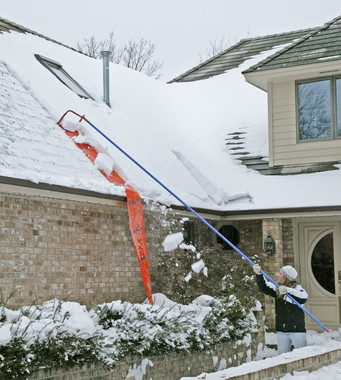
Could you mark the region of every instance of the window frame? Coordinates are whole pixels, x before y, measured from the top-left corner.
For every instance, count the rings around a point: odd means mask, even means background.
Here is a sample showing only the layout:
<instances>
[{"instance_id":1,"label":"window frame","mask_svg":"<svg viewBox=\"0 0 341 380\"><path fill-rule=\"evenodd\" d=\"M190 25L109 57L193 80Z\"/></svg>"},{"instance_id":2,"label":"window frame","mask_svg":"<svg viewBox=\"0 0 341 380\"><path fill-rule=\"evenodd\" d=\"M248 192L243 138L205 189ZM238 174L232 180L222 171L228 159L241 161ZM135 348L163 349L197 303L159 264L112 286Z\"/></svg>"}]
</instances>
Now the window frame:
<instances>
[{"instance_id":1,"label":"window frame","mask_svg":"<svg viewBox=\"0 0 341 380\"><path fill-rule=\"evenodd\" d=\"M297 80L295 83L295 95L296 117L296 143L306 143L326 141L331 141L341 139L341 135L338 136L338 128L337 105L337 95L336 91L337 89L336 82L337 78L341 80L341 76L327 76L323 77L310 78L303 80ZM300 131L299 108L299 85L301 84L319 82L329 80L330 84L330 92L331 106L330 104L331 112L331 127L332 137L321 138L313 139L300 139ZM341 117L341 111L340 113L340 119Z\"/></svg>"},{"instance_id":2,"label":"window frame","mask_svg":"<svg viewBox=\"0 0 341 380\"><path fill-rule=\"evenodd\" d=\"M46 57L42 56L38 54L35 54L36 59L47 69L61 82L72 91L77 94L81 98L94 100L82 86L66 72L60 63ZM71 82L75 85L75 87L79 89L79 92L77 92L72 88L59 76L54 72L50 66L54 66L56 68Z\"/></svg>"}]
</instances>

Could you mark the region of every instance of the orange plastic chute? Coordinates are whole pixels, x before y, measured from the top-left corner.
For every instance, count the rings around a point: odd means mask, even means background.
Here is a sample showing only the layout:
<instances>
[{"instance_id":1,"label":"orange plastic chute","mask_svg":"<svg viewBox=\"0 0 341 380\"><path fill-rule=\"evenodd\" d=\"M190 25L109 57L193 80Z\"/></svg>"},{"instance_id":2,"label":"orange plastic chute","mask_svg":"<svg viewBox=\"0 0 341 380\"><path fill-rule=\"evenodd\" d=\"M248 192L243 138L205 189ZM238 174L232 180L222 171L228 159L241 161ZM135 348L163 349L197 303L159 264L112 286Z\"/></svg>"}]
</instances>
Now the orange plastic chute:
<instances>
[{"instance_id":1,"label":"orange plastic chute","mask_svg":"<svg viewBox=\"0 0 341 380\"><path fill-rule=\"evenodd\" d=\"M151 284L148 260L144 221L142 203L140 195L134 188L129 185L113 170L109 175L100 170L101 173L106 177L108 181L118 186L123 186L126 192L130 226L129 225L135 248L143 281L148 299L150 304L153 304ZM91 145L78 143L74 141L77 146L82 150L93 164L99 154ZM58 123L58 124L71 139L79 135L78 131L67 131L62 125L62 121L66 113L65 113Z\"/></svg>"}]
</instances>

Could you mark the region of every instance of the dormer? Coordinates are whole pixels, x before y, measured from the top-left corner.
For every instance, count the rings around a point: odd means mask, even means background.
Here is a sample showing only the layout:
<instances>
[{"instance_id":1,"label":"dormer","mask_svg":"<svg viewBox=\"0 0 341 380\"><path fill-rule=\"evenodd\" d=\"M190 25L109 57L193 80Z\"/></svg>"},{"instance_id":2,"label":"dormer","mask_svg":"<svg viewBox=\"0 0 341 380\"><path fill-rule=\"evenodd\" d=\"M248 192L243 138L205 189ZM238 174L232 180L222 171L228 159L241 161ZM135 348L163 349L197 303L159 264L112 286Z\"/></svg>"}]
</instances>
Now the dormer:
<instances>
[{"instance_id":1,"label":"dormer","mask_svg":"<svg viewBox=\"0 0 341 380\"><path fill-rule=\"evenodd\" d=\"M333 162L341 161L341 15L320 28L316 28L289 46L255 65L243 72L246 81L267 92L268 96L269 144L269 167Z\"/></svg>"}]
</instances>

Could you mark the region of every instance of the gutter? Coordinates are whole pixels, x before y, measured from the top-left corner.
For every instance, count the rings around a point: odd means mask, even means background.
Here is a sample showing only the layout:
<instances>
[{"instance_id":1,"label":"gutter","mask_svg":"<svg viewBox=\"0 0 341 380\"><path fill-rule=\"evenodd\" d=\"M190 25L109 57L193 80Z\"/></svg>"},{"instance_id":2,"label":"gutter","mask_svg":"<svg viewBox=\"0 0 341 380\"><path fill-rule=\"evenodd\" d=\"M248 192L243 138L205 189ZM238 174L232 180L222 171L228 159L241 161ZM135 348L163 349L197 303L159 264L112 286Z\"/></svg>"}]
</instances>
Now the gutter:
<instances>
[{"instance_id":1,"label":"gutter","mask_svg":"<svg viewBox=\"0 0 341 380\"><path fill-rule=\"evenodd\" d=\"M218 210L199 208L192 208L197 212L202 214L209 215L214 219L234 220L239 219L254 219L280 217L290 217L319 216L341 215L341 205L334 205L330 206L320 206L298 207L263 209L239 210ZM92 198L95 202L95 198L109 201L117 201L122 206L126 206L127 199L126 196L121 196L101 193L93 191L48 184L49 183L37 183L27 180L3 176L0 176L0 192L4 192L1 185L7 185L11 187L10 192L21 193L26 193L18 189L23 188L46 191L46 197L48 192L60 194L70 194L78 196ZM176 205L171 205L170 209L186 214L191 214L184 206ZM42 195L37 193L37 195Z\"/></svg>"}]
</instances>

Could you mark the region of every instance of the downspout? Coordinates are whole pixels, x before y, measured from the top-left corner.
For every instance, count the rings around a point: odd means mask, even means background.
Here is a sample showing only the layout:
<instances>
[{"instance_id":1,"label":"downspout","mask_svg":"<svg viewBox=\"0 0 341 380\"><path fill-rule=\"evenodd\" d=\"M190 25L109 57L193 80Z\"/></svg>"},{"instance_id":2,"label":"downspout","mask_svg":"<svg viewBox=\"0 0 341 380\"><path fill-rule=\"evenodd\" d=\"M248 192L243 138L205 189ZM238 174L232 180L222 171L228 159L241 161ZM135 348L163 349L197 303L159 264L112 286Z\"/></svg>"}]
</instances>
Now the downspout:
<instances>
[{"instance_id":1,"label":"downspout","mask_svg":"<svg viewBox=\"0 0 341 380\"><path fill-rule=\"evenodd\" d=\"M103 101L110 107L111 107L110 103L109 88L109 63L110 51L103 51L101 52L101 56L103 59Z\"/></svg>"}]
</instances>

